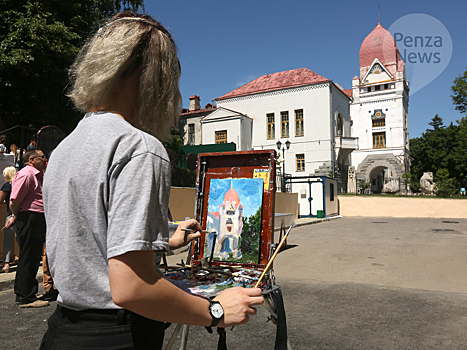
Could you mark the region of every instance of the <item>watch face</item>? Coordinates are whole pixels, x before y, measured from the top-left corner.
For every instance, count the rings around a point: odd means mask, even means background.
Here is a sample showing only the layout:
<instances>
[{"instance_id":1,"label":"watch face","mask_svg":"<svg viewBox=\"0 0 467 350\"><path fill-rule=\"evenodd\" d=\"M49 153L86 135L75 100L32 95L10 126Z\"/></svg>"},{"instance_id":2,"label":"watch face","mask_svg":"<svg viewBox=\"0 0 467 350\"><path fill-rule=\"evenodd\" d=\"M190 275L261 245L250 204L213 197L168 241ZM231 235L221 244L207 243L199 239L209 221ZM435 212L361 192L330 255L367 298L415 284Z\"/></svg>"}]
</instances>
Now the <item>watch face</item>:
<instances>
[{"instance_id":1,"label":"watch face","mask_svg":"<svg viewBox=\"0 0 467 350\"><path fill-rule=\"evenodd\" d=\"M223 309L221 305L216 303L211 305L211 311L212 315L216 318L221 318L223 315Z\"/></svg>"}]
</instances>

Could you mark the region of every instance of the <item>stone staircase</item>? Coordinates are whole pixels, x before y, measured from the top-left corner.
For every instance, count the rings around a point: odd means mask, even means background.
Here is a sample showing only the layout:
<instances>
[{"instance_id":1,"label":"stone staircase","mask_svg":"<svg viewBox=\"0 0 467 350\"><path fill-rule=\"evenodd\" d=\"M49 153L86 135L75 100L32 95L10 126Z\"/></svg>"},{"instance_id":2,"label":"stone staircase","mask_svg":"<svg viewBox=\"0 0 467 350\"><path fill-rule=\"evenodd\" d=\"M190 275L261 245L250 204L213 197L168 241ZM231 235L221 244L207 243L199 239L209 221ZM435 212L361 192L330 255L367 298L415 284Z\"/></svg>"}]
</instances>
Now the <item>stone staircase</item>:
<instances>
[{"instance_id":1,"label":"stone staircase","mask_svg":"<svg viewBox=\"0 0 467 350\"><path fill-rule=\"evenodd\" d=\"M319 169L315 169L314 174L314 175L319 176L329 176L329 175L332 170L332 166L331 162L326 162L324 163L317 168Z\"/></svg>"}]
</instances>

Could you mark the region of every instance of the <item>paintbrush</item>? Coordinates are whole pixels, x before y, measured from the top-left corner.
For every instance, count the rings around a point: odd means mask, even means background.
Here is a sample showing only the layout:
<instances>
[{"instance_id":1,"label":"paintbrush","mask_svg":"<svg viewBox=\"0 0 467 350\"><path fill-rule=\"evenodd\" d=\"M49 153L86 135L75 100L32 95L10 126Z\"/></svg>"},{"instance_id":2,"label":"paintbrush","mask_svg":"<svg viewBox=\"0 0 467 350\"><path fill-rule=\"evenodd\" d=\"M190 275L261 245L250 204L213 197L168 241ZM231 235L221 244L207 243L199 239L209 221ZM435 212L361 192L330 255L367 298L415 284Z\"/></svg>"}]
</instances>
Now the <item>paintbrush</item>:
<instances>
[{"instance_id":1,"label":"paintbrush","mask_svg":"<svg viewBox=\"0 0 467 350\"><path fill-rule=\"evenodd\" d=\"M217 235L218 234L214 233L214 237L213 237L211 253L209 261L209 265L210 267L212 262L215 249L216 239L217 239Z\"/></svg>"},{"instance_id":2,"label":"paintbrush","mask_svg":"<svg viewBox=\"0 0 467 350\"><path fill-rule=\"evenodd\" d=\"M293 226L293 223L289 228L285 235L283 237L280 243L276 249L273 255L267 265L256 284L254 288L257 288L261 282L264 276L272 264L276 256L280 250L285 241ZM233 330L235 326L234 326L230 329Z\"/></svg>"},{"instance_id":3,"label":"paintbrush","mask_svg":"<svg viewBox=\"0 0 467 350\"><path fill-rule=\"evenodd\" d=\"M255 287L256 288L258 287L262 280L264 276L272 264L272 263L279 252L287 237L291 230L293 226L293 223L283 237L281 241L276 249L274 253L263 272L256 284Z\"/></svg>"},{"instance_id":4,"label":"paintbrush","mask_svg":"<svg viewBox=\"0 0 467 350\"><path fill-rule=\"evenodd\" d=\"M180 230L188 232L197 232L199 231L197 230L196 230L188 228L183 228ZM213 231L205 230L201 230L198 232L204 233L209 233Z\"/></svg>"}]
</instances>

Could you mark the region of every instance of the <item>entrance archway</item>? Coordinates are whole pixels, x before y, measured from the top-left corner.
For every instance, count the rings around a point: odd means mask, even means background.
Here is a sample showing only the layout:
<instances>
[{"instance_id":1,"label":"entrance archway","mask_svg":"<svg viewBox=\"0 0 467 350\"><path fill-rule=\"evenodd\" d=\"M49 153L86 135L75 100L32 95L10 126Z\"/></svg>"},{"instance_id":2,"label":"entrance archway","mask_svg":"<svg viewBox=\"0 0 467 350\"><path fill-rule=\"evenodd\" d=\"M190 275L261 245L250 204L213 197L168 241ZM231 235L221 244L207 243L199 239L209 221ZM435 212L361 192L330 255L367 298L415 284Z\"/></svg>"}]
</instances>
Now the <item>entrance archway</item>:
<instances>
[{"instance_id":1,"label":"entrance archway","mask_svg":"<svg viewBox=\"0 0 467 350\"><path fill-rule=\"evenodd\" d=\"M370 186L371 193L375 193L376 194L381 193L387 178L388 178L388 168L380 166L373 168L370 173L370 182L371 188Z\"/></svg>"},{"instance_id":2,"label":"entrance archway","mask_svg":"<svg viewBox=\"0 0 467 350\"><path fill-rule=\"evenodd\" d=\"M390 153L391 154L368 155L358 167L356 172L357 184L361 181L369 182L371 186L371 193L380 193L385 183L389 181L401 178L404 171L403 164L398 160L394 154Z\"/></svg>"}]
</instances>

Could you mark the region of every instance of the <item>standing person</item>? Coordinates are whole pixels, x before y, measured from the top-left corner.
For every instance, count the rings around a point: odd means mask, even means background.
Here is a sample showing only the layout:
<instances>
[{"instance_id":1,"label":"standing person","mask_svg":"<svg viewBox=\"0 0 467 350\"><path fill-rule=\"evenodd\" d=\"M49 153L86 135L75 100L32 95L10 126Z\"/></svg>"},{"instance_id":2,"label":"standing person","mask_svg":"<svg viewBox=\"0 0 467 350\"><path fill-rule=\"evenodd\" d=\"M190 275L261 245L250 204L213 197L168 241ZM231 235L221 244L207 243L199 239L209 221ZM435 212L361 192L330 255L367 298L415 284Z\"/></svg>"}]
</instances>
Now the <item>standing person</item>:
<instances>
[{"instance_id":1,"label":"standing person","mask_svg":"<svg viewBox=\"0 0 467 350\"><path fill-rule=\"evenodd\" d=\"M7 141L6 135L2 134L1 136L0 134L0 153L8 153L8 149L6 145L6 141Z\"/></svg>"},{"instance_id":2,"label":"standing person","mask_svg":"<svg viewBox=\"0 0 467 350\"><path fill-rule=\"evenodd\" d=\"M108 21L81 50L71 72L74 80L70 96L78 108L87 113L72 133L58 145L51 156L44 182L44 198L47 223L47 251L51 273L59 293L57 309L48 321L48 328L41 345L42 349L86 348L90 346L117 349L161 349L166 322L225 327L246 323L263 299L259 288L235 288L226 290L211 301L186 293L165 279L154 267L154 253L178 248L199 237L201 226L196 220L186 220L180 224L173 236L169 239L167 214L170 188L170 160L161 142L145 130L160 138L167 137L179 114L180 96L178 85L180 66L172 37L164 27L149 16L130 13L119 13ZM189 227L197 230L192 234L182 230Z\"/></svg>"},{"instance_id":3,"label":"standing person","mask_svg":"<svg viewBox=\"0 0 467 350\"><path fill-rule=\"evenodd\" d=\"M27 147L26 150L27 151L36 149L37 145L36 140L33 138L31 138L30 143Z\"/></svg>"},{"instance_id":4,"label":"standing person","mask_svg":"<svg viewBox=\"0 0 467 350\"><path fill-rule=\"evenodd\" d=\"M20 165L20 154L21 152L16 145L17 144L11 144L10 147L10 151L13 155L14 153L14 162L16 170L19 171Z\"/></svg>"},{"instance_id":5,"label":"standing person","mask_svg":"<svg viewBox=\"0 0 467 350\"><path fill-rule=\"evenodd\" d=\"M17 240L19 247L20 257L16 273L14 289L16 296L16 301L20 307L43 307L49 305L48 301L39 300L36 295L38 291L38 283L36 279L36 275L42 258L43 247L45 240L46 227L44 213L42 194L42 183L47 160L42 151L38 150L29 150L22 156L26 166L18 172L13 179L12 190L10 197L10 206L12 214L4 227L8 228L15 224L17 229Z\"/></svg>"},{"instance_id":6,"label":"standing person","mask_svg":"<svg viewBox=\"0 0 467 350\"><path fill-rule=\"evenodd\" d=\"M5 226L12 214L9 203L10 203L11 183L16 173L16 168L11 166L7 167L3 170L3 174L5 181L0 190L0 206L6 201L7 212ZM3 267L1 271L6 273L10 273L11 252L13 247L13 243L15 235L16 227L14 224L13 226L4 229L3 256Z\"/></svg>"}]
</instances>

